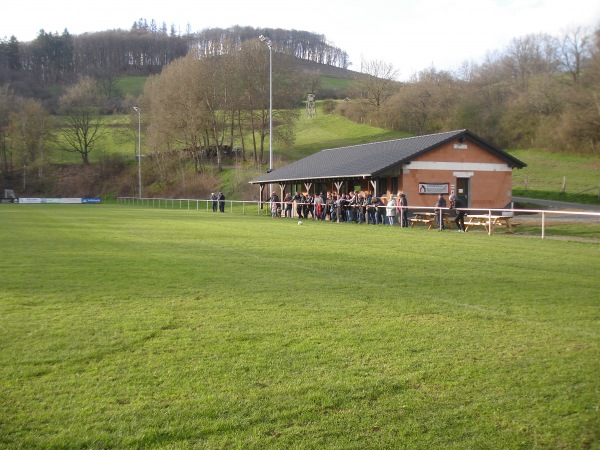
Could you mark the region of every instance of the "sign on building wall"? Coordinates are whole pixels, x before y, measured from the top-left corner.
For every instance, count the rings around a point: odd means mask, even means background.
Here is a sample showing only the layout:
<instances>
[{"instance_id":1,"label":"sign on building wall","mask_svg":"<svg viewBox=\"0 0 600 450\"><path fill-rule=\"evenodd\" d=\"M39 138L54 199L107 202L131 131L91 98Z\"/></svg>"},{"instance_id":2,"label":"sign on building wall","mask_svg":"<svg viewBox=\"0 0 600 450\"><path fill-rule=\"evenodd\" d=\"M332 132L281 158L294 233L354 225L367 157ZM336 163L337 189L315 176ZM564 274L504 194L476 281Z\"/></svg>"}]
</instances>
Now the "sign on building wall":
<instances>
[{"instance_id":1,"label":"sign on building wall","mask_svg":"<svg viewBox=\"0 0 600 450\"><path fill-rule=\"evenodd\" d=\"M419 183L419 194L449 194L449 183Z\"/></svg>"}]
</instances>

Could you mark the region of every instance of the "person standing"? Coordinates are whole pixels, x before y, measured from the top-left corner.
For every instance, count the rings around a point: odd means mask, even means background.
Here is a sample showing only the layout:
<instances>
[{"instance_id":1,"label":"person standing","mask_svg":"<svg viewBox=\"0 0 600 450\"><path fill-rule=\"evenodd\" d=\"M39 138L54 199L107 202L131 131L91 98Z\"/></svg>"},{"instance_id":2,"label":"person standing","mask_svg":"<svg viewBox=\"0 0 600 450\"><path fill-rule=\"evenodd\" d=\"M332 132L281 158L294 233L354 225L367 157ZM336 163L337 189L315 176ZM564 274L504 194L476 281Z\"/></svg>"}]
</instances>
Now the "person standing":
<instances>
[{"instance_id":1,"label":"person standing","mask_svg":"<svg viewBox=\"0 0 600 450\"><path fill-rule=\"evenodd\" d=\"M388 222L390 226L393 226L394 224L396 213L396 204L395 195L391 194L386 206L386 215Z\"/></svg>"},{"instance_id":2,"label":"person standing","mask_svg":"<svg viewBox=\"0 0 600 450\"><path fill-rule=\"evenodd\" d=\"M366 204L366 198L361 194L360 193L358 197L357 208L357 218L358 224L364 223L366 219L365 216L367 202Z\"/></svg>"},{"instance_id":3,"label":"person standing","mask_svg":"<svg viewBox=\"0 0 600 450\"><path fill-rule=\"evenodd\" d=\"M324 221L326 220L327 212L327 200L328 196L325 192L321 192L322 208L321 220Z\"/></svg>"},{"instance_id":4,"label":"person standing","mask_svg":"<svg viewBox=\"0 0 600 450\"><path fill-rule=\"evenodd\" d=\"M352 192L346 196L346 223L350 223L354 221L354 216L356 204L356 195L353 190Z\"/></svg>"},{"instance_id":5,"label":"person standing","mask_svg":"<svg viewBox=\"0 0 600 450\"><path fill-rule=\"evenodd\" d=\"M225 196L223 192L220 192L218 197L219 205L219 209L221 213L224 213L225 211Z\"/></svg>"},{"instance_id":6,"label":"person standing","mask_svg":"<svg viewBox=\"0 0 600 450\"><path fill-rule=\"evenodd\" d=\"M373 223L373 216L372 201L373 197L371 192L369 190L366 194L364 201L364 206L365 220L366 224Z\"/></svg>"},{"instance_id":7,"label":"person standing","mask_svg":"<svg viewBox=\"0 0 600 450\"><path fill-rule=\"evenodd\" d=\"M285 207L285 217L292 217L292 207L293 199L290 193L287 193L284 199Z\"/></svg>"},{"instance_id":8,"label":"person standing","mask_svg":"<svg viewBox=\"0 0 600 450\"><path fill-rule=\"evenodd\" d=\"M294 203L295 201L296 207L296 212L299 219L305 218L304 217L303 212L304 206L303 204L304 200L303 196L298 192L296 192L294 197L293 198Z\"/></svg>"},{"instance_id":9,"label":"person standing","mask_svg":"<svg viewBox=\"0 0 600 450\"><path fill-rule=\"evenodd\" d=\"M217 212L218 203L218 199L217 195L213 192L212 194L211 192L212 210L213 212Z\"/></svg>"},{"instance_id":10,"label":"person standing","mask_svg":"<svg viewBox=\"0 0 600 450\"><path fill-rule=\"evenodd\" d=\"M340 207L340 202L337 196L338 195L331 194L331 198L329 206L329 221L332 222L338 222L338 219L339 215L338 215Z\"/></svg>"},{"instance_id":11,"label":"person standing","mask_svg":"<svg viewBox=\"0 0 600 450\"><path fill-rule=\"evenodd\" d=\"M323 194L322 191L319 195L315 196L314 201L315 212L315 216L318 220L322 220L323 218L323 209L324 203L323 198Z\"/></svg>"},{"instance_id":12,"label":"person standing","mask_svg":"<svg viewBox=\"0 0 600 450\"><path fill-rule=\"evenodd\" d=\"M313 219L315 219L314 206L314 197L308 191L305 197L305 201L304 218L308 220L308 216L309 212L311 214Z\"/></svg>"},{"instance_id":13,"label":"person standing","mask_svg":"<svg viewBox=\"0 0 600 450\"><path fill-rule=\"evenodd\" d=\"M445 227L444 226L444 221L443 216L444 212L444 208L446 208L447 204L443 194L439 194L437 203L436 203L435 207L436 219L438 223L438 230L442 231Z\"/></svg>"},{"instance_id":14,"label":"person standing","mask_svg":"<svg viewBox=\"0 0 600 450\"><path fill-rule=\"evenodd\" d=\"M375 197L373 197L373 204L375 213L374 222L375 225L382 224L384 223L383 215L384 211L384 204L381 198Z\"/></svg>"},{"instance_id":15,"label":"person standing","mask_svg":"<svg viewBox=\"0 0 600 450\"><path fill-rule=\"evenodd\" d=\"M348 220L347 207L348 202L347 195L348 194L344 193L340 195L339 203L340 207L340 212L339 219L337 219L341 222L347 221Z\"/></svg>"},{"instance_id":16,"label":"person standing","mask_svg":"<svg viewBox=\"0 0 600 450\"><path fill-rule=\"evenodd\" d=\"M453 193L449 198L451 202L450 208L456 211L456 216L454 220L459 232L465 232L465 228L464 221L465 211L460 209L464 207L460 198Z\"/></svg>"},{"instance_id":17,"label":"person standing","mask_svg":"<svg viewBox=\"0 0 600 450\"><path fill-rule=\"evenodd\" d=\"M375 216L376 209L373 202L374 198L370 193L369 193L366 200L367 204L366 208L367 212L367 223L370 224L376 224Z\"/></svg>"},{"instance_id":18,"label":"person standing","mask_svg":"<svg viewBox=\"0 0 600 450\"><path fill-rule=\"evenodd\" d=\"M334 205L334 201L333 194L328 192L327 196L324 209L324 221L328 215L330 221L334 221L335 220L334 216L335 216L333 205Z\"/></svg>"},{"instance_id":19,"label":"person standing","mask_svg":"<svg viewBox=\"0 0 600 450\"><path fill-rule=\"evenodd\" d=\"M280 201L278 196L276 192L272 192L272 194L269 200L271 203L271 213L273 218L276 218L278 215L278 208L280 207L279 202Z\"/></svg>"},{"instance_id":20,"label":"person standing","mask_svg":"<svg viewBox=\"0 0 600 450\"><path fill-rule=\"evenodd\" d=\"M401 227L405 227L406 229L409 225L408 224L408 210L406 207L408 206L408 202L406 196L403 192L401 192L399 198L398 204L401 216Z\"/></svg>"}]
</instances>

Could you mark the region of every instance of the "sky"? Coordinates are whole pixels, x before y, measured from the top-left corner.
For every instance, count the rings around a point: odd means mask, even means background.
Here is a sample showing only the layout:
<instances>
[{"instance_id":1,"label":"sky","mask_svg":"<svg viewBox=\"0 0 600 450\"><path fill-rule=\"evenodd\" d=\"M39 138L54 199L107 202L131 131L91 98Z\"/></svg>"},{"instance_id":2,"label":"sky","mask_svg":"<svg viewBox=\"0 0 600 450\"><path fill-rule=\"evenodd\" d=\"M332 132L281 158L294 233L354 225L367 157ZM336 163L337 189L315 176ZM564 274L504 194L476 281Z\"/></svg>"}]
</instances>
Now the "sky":
<instances>
[{"instance_id":1,"label":"sky","mask_svg":"<svg viewBox=\"0 0 600 450\"><path fill-rule=\"evenodd\" d=\"M77 0L21 0L0 13L0 38L15 36L21 42L33 41L41 28L48 33L61 33L66 29L72 34L119 29L129 30L138 19L155 20L159 27L165 22L169 31L172 25L183 34L189 24L193 32L209 28L226 28L236 25L260 28L277 28L302 30L324 35L329 43L347 52L352 63L350 69L360 71L361 61L379 61L391 64L398 73L397 80L406 80L419 71L433 67L439 70L456 70L465 62L479 63L491 52L504 50L514 38L536 33L547 33L558 37L569 28L580 25L594 30L600 27L600 0L303 0L204 0L193 2L188 0L104 1L88 2Z\"/></svg>"}]
</instances>

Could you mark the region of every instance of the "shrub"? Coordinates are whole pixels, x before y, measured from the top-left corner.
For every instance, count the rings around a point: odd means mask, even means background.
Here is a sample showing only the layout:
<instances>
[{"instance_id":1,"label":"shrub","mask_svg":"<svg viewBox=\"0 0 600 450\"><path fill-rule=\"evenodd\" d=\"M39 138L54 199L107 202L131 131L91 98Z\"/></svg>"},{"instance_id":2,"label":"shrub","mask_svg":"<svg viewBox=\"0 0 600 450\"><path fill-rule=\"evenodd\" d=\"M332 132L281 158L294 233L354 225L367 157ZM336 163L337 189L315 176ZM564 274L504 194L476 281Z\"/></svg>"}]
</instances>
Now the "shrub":
<instances>
[{"instance_id":1,"label":"shrub","mask_svg":"<svg viewBox=\"0 0 600 450\"><path fill-rule=\"evenodd\" d=\"M336 102L331 99L327 99L323 101L322 105L322 109L324 114L331 114L335 113L336 107Z\"/></svg>"}]
</instances>

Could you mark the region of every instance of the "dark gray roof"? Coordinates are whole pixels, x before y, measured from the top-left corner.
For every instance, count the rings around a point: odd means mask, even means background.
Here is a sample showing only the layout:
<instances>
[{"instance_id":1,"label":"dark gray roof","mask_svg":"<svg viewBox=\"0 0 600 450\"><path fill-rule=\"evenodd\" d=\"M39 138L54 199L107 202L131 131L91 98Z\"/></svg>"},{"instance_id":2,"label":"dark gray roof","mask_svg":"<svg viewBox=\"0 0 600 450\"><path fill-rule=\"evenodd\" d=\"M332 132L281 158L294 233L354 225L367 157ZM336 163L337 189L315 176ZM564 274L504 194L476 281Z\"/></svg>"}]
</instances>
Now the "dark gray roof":
<instances>
[{"instance_id":1,"label":"dark gray roof","mask_svg":"<svg viewBox=\"0 0 600 450\"><path fill-rule=\"evenodd\" d=\"M280 168L250 181L254 184L299 180L311 180L374 177L392 167L409 162L421 154L427 152L444 144L449 141L462 138L470 140L507 161L510 166L522 168L526 165L507 153L488 144L467 130L456 130L447 132L401 139L363 144L324 150Z\"/></svg>"}]
</instances>

